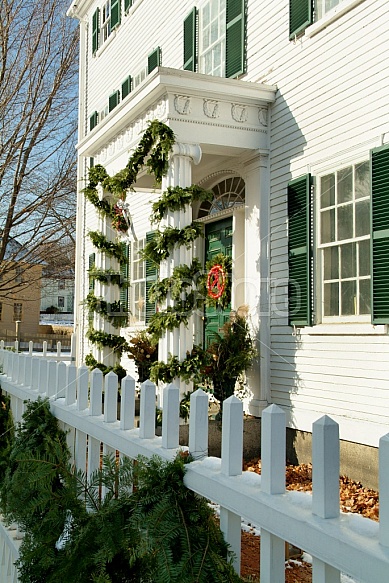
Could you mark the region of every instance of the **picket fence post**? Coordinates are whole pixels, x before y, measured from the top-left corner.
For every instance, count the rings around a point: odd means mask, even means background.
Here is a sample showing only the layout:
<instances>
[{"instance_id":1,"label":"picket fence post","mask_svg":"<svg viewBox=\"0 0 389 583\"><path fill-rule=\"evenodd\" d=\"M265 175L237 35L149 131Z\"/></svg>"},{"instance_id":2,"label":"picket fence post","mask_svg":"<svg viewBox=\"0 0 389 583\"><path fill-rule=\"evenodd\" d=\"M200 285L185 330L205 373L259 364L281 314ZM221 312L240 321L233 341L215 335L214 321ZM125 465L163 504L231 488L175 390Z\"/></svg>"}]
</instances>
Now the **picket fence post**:
<instances>
[{"instance_id":1,"label":"picket fence post","mask_svg":"<svg viewBox=\"0 0 389 583\"><path fill-rule=\"evenodd\" d=\"M379 492L387 494L380 497L379 518L380 516L379 529L379 541L382 546L389 547L389 433L380 438L379 445Z\"/></svg>"},{"instance_id":2,"label":"picket fence post","mask_svg":"<svg viewBox=\"0 0 389 583\"><path fill-rule=\"evenodd\" d=\"M242 471L243 451L243 402L233 395L223 402L222 425L221 464L221 473L227 476L236 476L241 475ZM233 564L236 572L240 575L241 541L241 517L229 510L221 506L220 509L220 527L234 554Z\"/></svg>"},{"instance_id":3,"label":"picket fence post","mask_svg":"<svg viewBox=\"0 0 389 583\"><path fill-rule=\"evenodd\" d=\"M120 421L120 429L125 430L134 429L135 413L135 379L128 375L122 379L121 384L121 398Z\"/></svg>"},{"instance_id":4,"label":"picket fence post","mask_svg":"<svg viewBox=\"0 0 389 583\"><path fill-rule=\"evenodd\" d=\"M162 422L162 447L166 449L173 449L178 448L179 444L179 388L173 384L170 384L163 389L163 405L164 403Z\"/></svg>"},{"instance_id":5,"label":"picket fence post","mask_svg":"<svg viewBox=\"0 0 389 583\"><path fill-rule=\"evenodd\" d=\"M77 367L73 364L71 364L66 367L66 372L65 405L69 406L76 402L76 387L77 371Z\"/></svg>"},{"instance_id":6,"label":"picket fence post","mask_svg":"<svg viewBox=\"0 0 389 583\"><path fill-rule=\"evenodd\" d=\"M57 369L57 364L56 362L51 360L52 361L48 361L48 370L47 374L46 395L50 398L55 397L56 391Z\"/></svg>"},{"instance_id":7,"label":"picket fence post","mask_svg":"<svg viewBox=\"0 0 389 583\"><path fill-rule=\"evenodd\" d=\"M78 368L77 385L77 407L80 412L88 408L88 402L89 380L89 370L87 366L83 365Z\"/></svg>"},{"instance_id":8,"label":"picket fence post","mask_svg":"<svg viewBox=\"0 0 389 583\"><path fill-rule=\"evenodd\" d=\"M156 389L155 384L148 380L147 380L141 384L140 399L140 416L139 437L142 439L150 439L155 437L155 421L156 399Z\"/></svg>"},{"instance_id":9,"label":"picket fence post","mask_svg":"<svg viewBox=\"0 0 389 583\"><path fill-rule=\"evenodd\" d=\"M190 395L189 432L189 452L195 460L208 456L208 426L209 422L208 417L208 396L202 389L198 389Z\"/></svg>"},{"instance_id":10,"label":"picket fence post","mask_svg":"<svg viewBox=\"0 0 389 583\"><path fill-rule=\"evenodd\" d=\"M39 372L38 391L42 394L46 392L47 388L47 375L48 363L46 359L42 357L42 358L39 359Z\"/></svg>"},{"instance_id":11,"label":"picket fence post","mask_svg":"<svg viewBox=\"0 0 389 583\"><path fill-rule=\"evenodd\" d=\"M25 361L24 382L24 386L27 387L31 387L32 381L32 356L29 354L25 356Z\"/></svg>"},{"instance_id":12,"label":"picket fence post","mask_svg":"<svg viewBox=\"0 0 389 583\"><path fill-rule=\"evenodd\" d=\"M67 381L67 365L63 362L57 362L56 365L56 387L54 395L56 399L61 398L65 398Z\"/></svg>"},{"instance_id":13,"label":"picket fence post","mask_svg":"<svg viewBox=\"0 0 389 583\"><path fill-rule=\"evenodd\" d=\"M312 513L324 519L336 518L340 515L339 500L340 447L339 442L339 425L329 417L325 415L313 423L312 440ZM313 583L340 583L341 574L339 570L317 558L313 557L312 567Z\"/></svg>"},{"instance_id":14,"label":"picket fence post","mask_svg":"<svg viewBox=\"0 0 389 583\"><path fill-rule=\"evenodd\" d=\"M261 429L261 491L269 495L276 495L285 493L286 434L286 421L284 411L276 405L271 405L262 412ZM261 529L260 562L260 577L261 583L284 583L285 577L285 541L262 528Z\"/></svg>"}]
</instances>

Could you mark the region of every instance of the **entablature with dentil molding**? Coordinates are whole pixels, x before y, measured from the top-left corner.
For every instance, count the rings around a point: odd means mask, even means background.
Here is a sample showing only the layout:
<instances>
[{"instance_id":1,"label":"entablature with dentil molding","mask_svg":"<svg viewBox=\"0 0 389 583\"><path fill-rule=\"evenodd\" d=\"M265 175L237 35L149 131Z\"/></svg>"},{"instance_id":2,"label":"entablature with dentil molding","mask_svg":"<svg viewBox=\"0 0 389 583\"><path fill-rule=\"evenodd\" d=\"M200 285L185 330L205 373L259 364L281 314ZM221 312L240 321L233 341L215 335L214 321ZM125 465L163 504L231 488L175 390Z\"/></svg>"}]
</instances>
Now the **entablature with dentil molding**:
<instances>
[{"instance_id":1,"label":"entablature with dentil molding","mask_svg":"<svg viewBox=\"0 0 389 583\"><path fill-rule=\"evenodd\" d=\"M231 147L236 151L257 150L267 151L269 147L269 108L275 99L276 88L272 86L237 80L210 76L179 70L160 67L139 87L124 100L81 141L77 147L80 155L94 157L96 163L105 164L124 153L130 153L137 145L150 121L157 119L167 124L174 131L177 142L198 143L204 152L227 151Z\"/></svg>"}]
</instances>

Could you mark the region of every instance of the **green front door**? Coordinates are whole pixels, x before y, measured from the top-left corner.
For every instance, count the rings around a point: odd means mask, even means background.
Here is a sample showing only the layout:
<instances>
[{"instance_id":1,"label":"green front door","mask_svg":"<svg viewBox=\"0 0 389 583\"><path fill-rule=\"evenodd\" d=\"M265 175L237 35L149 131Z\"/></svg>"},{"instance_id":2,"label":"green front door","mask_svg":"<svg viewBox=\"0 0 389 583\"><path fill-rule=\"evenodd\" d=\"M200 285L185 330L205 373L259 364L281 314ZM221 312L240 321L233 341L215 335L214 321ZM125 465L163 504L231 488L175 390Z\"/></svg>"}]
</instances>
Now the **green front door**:
<instances>
[{"instance_id":1,"label":"green front door","mask_svg":"<svg viewBox=\"0 0 389 583\"><path fill-rule=\"evenodd\" d=\"M217 222L208 224L205 226L205 263L218 254L222 253L227 256L232 256L232 217ZM229 305L226 309L222 310L214 307L206 307L205 312L204 343L206 349L214 338L216 333L220 334L222 326L229 320L230 316L231 306Z\"/></svg>"}]
</instances>

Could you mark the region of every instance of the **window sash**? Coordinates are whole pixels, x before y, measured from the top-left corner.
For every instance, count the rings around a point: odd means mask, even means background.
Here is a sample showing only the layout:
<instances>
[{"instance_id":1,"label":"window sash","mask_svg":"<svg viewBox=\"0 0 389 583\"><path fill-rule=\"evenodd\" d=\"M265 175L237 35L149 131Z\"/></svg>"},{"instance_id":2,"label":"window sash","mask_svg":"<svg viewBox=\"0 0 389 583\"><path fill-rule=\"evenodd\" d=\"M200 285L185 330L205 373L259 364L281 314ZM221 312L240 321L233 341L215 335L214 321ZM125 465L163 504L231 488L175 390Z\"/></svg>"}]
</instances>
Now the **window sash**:
<instances>
[{"instance_id":1,"label":"window sash","mask_svg":"<svg viewBox=\"0 0 389 583\"><path fill-rule=\"evenodd\" d=\"M366 161L338 169L331 173L319 177L317 247L320 283L319 287L320 291L321 321L325 322L338 321L368 321L370 317L370 280L371 276L370 261L370 216L366 216L366 209L370 215L370 193L368 172L368 163Z\"/></svg>"}]
</instances>

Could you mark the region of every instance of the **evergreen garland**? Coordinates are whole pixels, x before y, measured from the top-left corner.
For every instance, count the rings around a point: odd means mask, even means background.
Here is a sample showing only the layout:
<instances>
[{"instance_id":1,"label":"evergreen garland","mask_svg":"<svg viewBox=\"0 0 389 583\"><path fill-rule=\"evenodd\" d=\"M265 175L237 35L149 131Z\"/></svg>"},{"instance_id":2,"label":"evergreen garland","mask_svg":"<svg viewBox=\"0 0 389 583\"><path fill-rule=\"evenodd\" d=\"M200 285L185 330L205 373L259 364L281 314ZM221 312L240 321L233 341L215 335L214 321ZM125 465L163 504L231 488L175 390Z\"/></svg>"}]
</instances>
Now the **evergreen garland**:
<instances>
[{"instance_id":1,"label":"evergreen garland","mask_svg":"<svg viewBox=\"0 0 389 583\"><path fill-rule=\"evenodd\" d=\"M196 222L193 222L182 229L180 229L173 227L167 227L162 231L157 231L155 237L147 243L142 251L142 257L158 265L169 256L173 248L185 245L188 249L194 240L203 235L203 228L201 224Z\"/></svg>"},{"instance_id":2,"label":"evergreen garland","mask_svg":"<svg viewBox=\"0 0 389 583\"><path fill-rule=\"evenodd\" d=\"M118 377L119 383L127 374L126 370L119 364L115 364L114 366L107 366L102 363L100 363L94 358L92 354L88 354L85 358L85 363L92 372L96 368L102 371L104 376L110 372L114 372Z\"/></svg>"},{"instance_id":3,"label":"evergreen garland","mask_svg":"<svg viewBox=\"0 0 389 583\"><path fill-rule=\"evenodd\" d=\"M210 191L208 191L196 185L192 185L192 186L184 188L177 186L167 188L158 201L153 204L152 208L151 223L158 223L161 221L168 211L176 211L183 210L188 205L196 201L212 201L214 194Z\"/></svg>"},{"instance_id":4,"label":"evergreen garland","mask_svg":"<svg viewBox=\"0 0 389 583\"><path fill-rule=\"evenodd\" d=\"M127 342L125 338L119 335L107 333L100 330L96 330L90 327L86 333L86 337L94 344L96 344L100 348L107 347L112 348L113 351L120 354L128 348Z\"/></svg>"},{"instance_id":5,"label":"evergreen garland","mask_svg":"<svg viewBox=\"0 0 389 583\"><path fill-rule=\"evenodd\" d=\"M149 292L149 297L151 302L161 303L167 298L167 294L170 293L170 297L174 300L180 299L182 293L187 288L192 286L200 275L202 271L202 266L200 262L197 258L194 258L190 266L182 265L175 267L171 276L158 281L151 285Z\"/></svg>"},{"instance_id":6,"label":"evergreen garland","mask_svg":"<svg viewBox=\"0 0 389 583\"><path fill-rule=\"evenodd\" d=\"M88 235L92 242L95 247L109 256L117 259L121 263L125 263L126 259L124 253L122 244L108 240L105 235L97 231L89 231Z\"/></svg>"},{"instance_id":7,"label":"evergreen garland","mask_svg":"<svg viewBox=\"0 0 389 583\"><path fill-rule=\"evenodd\" d=\"M121 312L121 307L120 302L116 302L110 303L106 302L102 297L97 298L91 290L86 298L85 303L87 305L90 315L94 312L100 315L107 321L112 324L115 328L119 328L124 326L127 324L128 318L127 314L123 315ZM115 312L119 312L116 315Z\"/></svg>"},{"instance_id":8,"label":"evergreen garland","mask_svg":"<svg viewBox=\"0 0 389 583\"><path fill-rule=\"evenodd\" d=\"M105 270L94 267L88 270L89 277L93 278L93 279L105 284L110 284L119 286L121 288L127 287L128 283L123 281L123 278L121 273L112 269Z\"/></svg>"}]
</instances>

